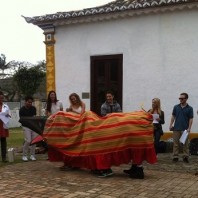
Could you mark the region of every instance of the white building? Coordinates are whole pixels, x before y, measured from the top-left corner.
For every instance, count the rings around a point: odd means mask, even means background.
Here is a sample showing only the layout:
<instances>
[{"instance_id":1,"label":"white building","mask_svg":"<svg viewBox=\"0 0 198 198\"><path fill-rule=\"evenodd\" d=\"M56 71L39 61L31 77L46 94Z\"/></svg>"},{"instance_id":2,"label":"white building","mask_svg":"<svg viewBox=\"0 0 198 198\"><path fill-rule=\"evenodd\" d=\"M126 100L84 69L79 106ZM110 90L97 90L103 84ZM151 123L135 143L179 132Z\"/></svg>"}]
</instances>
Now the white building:
<instances>
[{"instance_id":1,"label":"white building","mask_svg":"<svg viewBox=\"0 0 198 198\"><path fill-rule=\"evenodd\" d=\"M197 75L198 65L198 2L194 0L117 0L103 6L76 11L66 12L58 12L54 14L32 17L25 17L27 22L38 26L43 29L45 36L47 63L47 92L52 89L56 90L58 97L63 103L65 109L69 104L68 97L70 93L75 92L81 96L86 104L87 108L99 113L100 106L104 99L104 91L107 89L112 89L116 92L116 97L125 112L130 111L140 110L142 105L147 111L151 106L151 102L152 98L157 97L161 98L162 108L165 112L165 123L164 130L168 130L172 109L175 104L179 103L178 99L181 92L187 92L189 95L189 103L194 109L194 121L192 131L197 133L198 125L196 112L198 105L198 79Z\"/></svg>"}]
</instances>

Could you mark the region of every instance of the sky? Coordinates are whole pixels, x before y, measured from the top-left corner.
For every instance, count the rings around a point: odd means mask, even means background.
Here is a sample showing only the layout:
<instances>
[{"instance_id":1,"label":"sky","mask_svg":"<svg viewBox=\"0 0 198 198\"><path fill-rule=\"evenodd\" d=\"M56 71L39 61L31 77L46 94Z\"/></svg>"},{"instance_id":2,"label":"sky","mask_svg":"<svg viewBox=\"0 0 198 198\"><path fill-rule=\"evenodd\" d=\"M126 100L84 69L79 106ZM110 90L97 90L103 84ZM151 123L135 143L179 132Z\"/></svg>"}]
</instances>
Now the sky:
<instances>
[{"instance_id":1,"label":"sky","mask_svg":"<svg viewBox=\"0 0 198 198\"><path fill-rule=\"evenodd\" d=\"M29 62L35 64L39 61L45 60L46 57L44 39L43 31L38 27L32 24L26 22L22 15L26 17L31 17L54 13L63 11L61 12L76 10L80 10L85 8L89 8L98 6L103 5L114 0L5 0L1 2L0 22L1 26L0 35L0 54L4 54L6 57L6 61L9 62L13 60L18 61L22 61Z\"/></svg>"}]
</instances>

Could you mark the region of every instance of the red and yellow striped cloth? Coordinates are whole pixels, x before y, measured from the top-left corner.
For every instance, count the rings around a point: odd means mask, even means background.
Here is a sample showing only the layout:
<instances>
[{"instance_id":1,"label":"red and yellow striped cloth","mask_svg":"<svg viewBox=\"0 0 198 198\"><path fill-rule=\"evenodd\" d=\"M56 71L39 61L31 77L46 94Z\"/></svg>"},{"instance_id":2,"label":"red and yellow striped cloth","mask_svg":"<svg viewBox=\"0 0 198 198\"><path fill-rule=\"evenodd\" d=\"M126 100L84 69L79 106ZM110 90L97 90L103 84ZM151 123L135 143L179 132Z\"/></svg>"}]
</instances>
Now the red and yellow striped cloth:
<instances>
[{"instance_id":1,"label":"red and yellow striped cloth","mask_svg":"<svg viewBox=\"0 0 198 198\"><path fill-rule=\"evenodd\" d=\"M43 135L47 140L48 145L52 148L53 152L49 152L51 160L61 160L69 165L94 169L102 169L110 167L112 165L119 165L125 163L129 163L132 159L134 163L140 164L143 160L147 160L150 163L156 163L156 157L153 142L153 132L152 117L149 113L141 111L126 113L113 113L103 117L97 116L94 112L88 111L81 115L68 112L58 112L47 119Z\"/></svg>"}]
</instances>

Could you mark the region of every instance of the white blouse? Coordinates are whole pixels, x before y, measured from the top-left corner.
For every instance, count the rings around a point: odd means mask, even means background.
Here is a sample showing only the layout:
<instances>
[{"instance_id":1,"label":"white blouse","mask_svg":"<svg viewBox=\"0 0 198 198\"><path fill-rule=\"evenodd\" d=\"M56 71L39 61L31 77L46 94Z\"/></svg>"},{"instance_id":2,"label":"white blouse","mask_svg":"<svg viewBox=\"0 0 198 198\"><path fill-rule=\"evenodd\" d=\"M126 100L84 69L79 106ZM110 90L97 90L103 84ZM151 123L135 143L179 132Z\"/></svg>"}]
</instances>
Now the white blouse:
<instances>
[{"instance_id":1,"label":"white blouse","mask_svg":"<svg viewBox=\"0 0 198 198\"><path fill-rule=\"evenodd\" d=\"M51 110L51 114L54 114L63 109L63 105L62 102L58 101L56 103L52 103Z\"/></svg>"},{"instance_id":2,"label":"white blouse","mask_svg":"<svg viewBox=\"0 0 198 198\"><path fill-rule=\"evenodd\" d=\"M80 114L82 111L82 107L80 106L77 108L72 107L72 112L74 112Z\"/></svg>"}]
</instances>

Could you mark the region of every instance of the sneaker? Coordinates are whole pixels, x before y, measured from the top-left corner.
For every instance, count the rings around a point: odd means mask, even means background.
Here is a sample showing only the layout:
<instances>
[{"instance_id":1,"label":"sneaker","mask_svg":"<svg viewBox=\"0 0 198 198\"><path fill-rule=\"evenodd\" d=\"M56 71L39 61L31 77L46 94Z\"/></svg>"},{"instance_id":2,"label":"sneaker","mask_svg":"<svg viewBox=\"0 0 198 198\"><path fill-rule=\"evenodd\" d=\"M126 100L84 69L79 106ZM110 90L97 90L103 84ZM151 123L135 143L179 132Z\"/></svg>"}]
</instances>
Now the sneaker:
<instances>
[{"instance_id":1,"label":"sneaker","mask_svg":"<svg viewBox=\"0 0 198 198\"><path fill-rule=\"evenodd\" d=\"M35 161L36 161L36 159L32 154L30 157L30 160Z\"/></svg>"},{"instance_id":2,"label":"sneaker","mask_svg":"<svg viewBox=\"0 0 198 198\"><path fill-rule=\"evenodd\" d=\"M113 169L107 169L106 171L106 175L109 176L113 175L114 174L112 170Z\"/></svg>"},{"instance_id":3,"label":"sneaker","mask_svg":"<svg viewBox=\"0 0 198 198\"><path fill-rule=\"evenodd\" d=\"M106 172L102 171L101 170L99 174L98 172L98 177L101 178L107 177L108 176Z\"/></svg>"},{"instance_id":4,"label":"sneaker","mask_svg":"<svg viewBox=\"0 0 198 198\"><path fill-rule=\"evenodd\" d=\"M107 169L107 170L100 171L98 175L99 178L102 178L110 176L114 174L112 170L111 169Z\"/></svg>"},{"instance_id":5,"label":"sneaker","mask_svg":"<svg viewBox=\"0 0 198 198\"><path fill-rule=\"evenodd\" d=\"M189 161L188 157L184 157L183 160L184 163L189 163Z\"/></svg>"},{"instance_id":6,"label":"sneaker","mask_svg":"<svg viewBox=\"0 0 198 198\"><path fill-rule=\"evenodd\" d=\"M174 162L178 162L178 158L173 158L172 162L173 161Z\"/></svg>"},{"instance_id":7,"label":"sneaker","mask_svg":"<svg viewBox=\"0 0 198 198\"><path fill-rule=\"evenodd\" d=\"M26 162L28 161L28 158L25 156L23 156L22 159L25 163Z\"/></svg>"}]
</instances>

